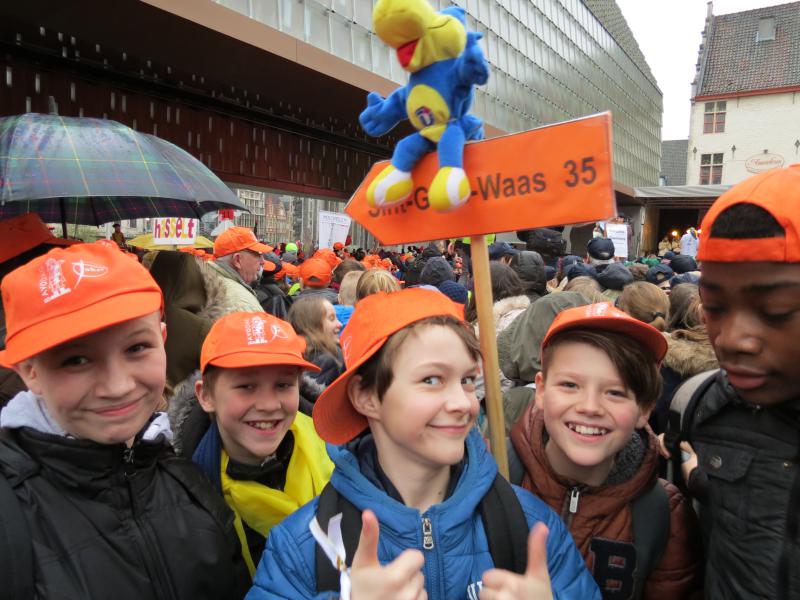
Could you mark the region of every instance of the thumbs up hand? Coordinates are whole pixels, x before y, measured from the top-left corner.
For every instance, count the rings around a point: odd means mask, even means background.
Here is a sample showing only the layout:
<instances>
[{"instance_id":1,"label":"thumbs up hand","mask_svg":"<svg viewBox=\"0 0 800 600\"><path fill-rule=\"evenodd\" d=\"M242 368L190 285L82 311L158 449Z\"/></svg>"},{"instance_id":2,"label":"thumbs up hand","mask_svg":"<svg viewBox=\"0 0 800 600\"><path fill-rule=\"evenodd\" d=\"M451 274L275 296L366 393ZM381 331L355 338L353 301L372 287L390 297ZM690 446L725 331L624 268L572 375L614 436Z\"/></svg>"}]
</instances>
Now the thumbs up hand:
<instances>
[{"instance_id":1,"label":"thumbs up hand","mask_svg":"<svg viewBox=\"0 0 800 600\"><path fill-rule=\"evenodd\" d=\"M351 600L427 600L427 593L424 586L424 577L421 571L424 564L424 557L419 550L406 550L390 563L385 566L381 565L378 559L379 522L372 511L367 510L362 513L362 529L357 549L350 569L351 589Z\"/></svg>"},{"instance_id":2,"label":"thumbs up hand","mask_svg":"<svg viewBox=\"0 0 800 600\"><path fill-rule=\"evenodd\" d=\"M525 574L521 575L500 569L493 569L485 573L483 577L483 585L480 595L480 600L549 600L553 598L547 564L547 551L546 544L548 533L548 527L542 523L538 523L531 531L528 540L528 560Z\"/></svg>"}]
</instances>

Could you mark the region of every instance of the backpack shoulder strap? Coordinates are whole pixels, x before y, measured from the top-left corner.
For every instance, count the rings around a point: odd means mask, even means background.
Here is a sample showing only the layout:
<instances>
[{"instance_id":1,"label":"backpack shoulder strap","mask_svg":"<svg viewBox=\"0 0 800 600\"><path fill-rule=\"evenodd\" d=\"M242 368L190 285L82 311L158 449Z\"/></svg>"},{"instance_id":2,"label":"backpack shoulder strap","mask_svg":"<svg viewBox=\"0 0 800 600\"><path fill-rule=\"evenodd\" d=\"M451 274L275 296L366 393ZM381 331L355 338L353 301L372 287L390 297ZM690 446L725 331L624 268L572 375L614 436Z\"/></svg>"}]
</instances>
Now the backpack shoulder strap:
<instances>
[{"instance_id":1,"label":"backpack shoulder strap","mask_svg":"<svg viewBox=\"0 0 800 600\"><path fill-rule=\"evenodd\" d=\"M670 525L670 516L669 499L665 489L658 479L651 488L632 502L633 533L634 543L636 551L637 565L634 577L634 599L638 600L643 597L644 587L649 576L662 557L669 537Z\"/></svg>"},{"instance_id":2,"label":"backpack shoulder strap","mask_svg":"<svg viewBox=\"0 0 800 600\"><path fill-rule=\"evenodd\" d=\"M527 542L529 527L520 503L510 483L498 473L492 485L479 504L479 510L488 542L489 549L495 567L520 574L524 574L527 564Z\"/></svg>"},{"instance_id":3,"label":"backpack shoulder strap","mask_svg":"<svg viewBox=\"0 0 800 600\"><path fill-rule=\"evenodd\" d=\"M25 516L10 482L0 470L0 554L3 558L0 562L0 580L10 596L3 596L12 600L26 600L34 597L34 563L33 550L30 533Z\"/></svg>"},{"instance_id":4,"label":"backpack shoulder strap","mask_svg":"<svg viewBox=\"0 0 800 600\"><path fill-rule=\"evenodd\" d=\"M700 399L714 382L719 369L713 369L693 376L681 384L674 394L669 407L667 427L664 440L666 446L674 455L668 466L668 478L671 482L676 480L674 471L680 465L678 446L681 441L688 441L694 414Z\"/></svg>"},{"instance_id":5,"label":"backpack shoulder strap","mask_svg":"<svg viewBox=\"0 0 800 600\"><path fill-rule=\"evenodd\" d=\"M362 528L361 513L351 502L338 493L335 487L328 482L321 493L318 502L316 518L323 531L327 531L328 523L331 518L340 513L342 514L342 536L346 554L346 564L350 566L357 548ZM325 554L321 547L317 544L315 548L315 557L317 592L321 593L327 591L339 592L340 579L339 574Z\"/></svg>"}]
</instances>

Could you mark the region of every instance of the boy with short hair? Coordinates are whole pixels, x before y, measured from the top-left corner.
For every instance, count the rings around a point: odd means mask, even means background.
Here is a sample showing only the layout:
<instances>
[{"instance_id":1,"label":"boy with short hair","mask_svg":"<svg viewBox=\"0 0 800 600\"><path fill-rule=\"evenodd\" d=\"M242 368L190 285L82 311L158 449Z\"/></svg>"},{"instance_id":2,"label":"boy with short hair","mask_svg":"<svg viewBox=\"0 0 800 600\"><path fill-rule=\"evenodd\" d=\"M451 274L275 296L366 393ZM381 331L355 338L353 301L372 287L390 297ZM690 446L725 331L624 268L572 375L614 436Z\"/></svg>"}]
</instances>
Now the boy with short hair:
<instances>
[{"instance_id":1,"label":"boy with short hair","mask_svg":"<svg viewBox=\"0 0 800 600\"><path fill-rule=\"evenodd\" d=\"M252 575L260 559L269 531L284 518L317 496L328 482L333 466L327 454L324 443L316 433L311 418L298 412L300 374L303 369L319 371L318 367L304 359L305 340L297 335L289 323L264 313L232 313L221 318L212 327L202 347L200 363L203 376L196 384L196 395L203 409L213 417L211 425L193 454L193 460L201 466L235 514L234 524L240 540L242 554Z\"/></svg>"},{"instance_id":2,"label":"boy with short hair","mask_svg":"<svg viewBox=\"0 0 800 600\"><path fill-rule=\"evenodd\" d=\"M529 407L511 431L512 443L526 469L521 484L561 513L605 599L683 600L702 596L702 565L696 521L689 506L674 486L657 478L659 445L655 435L645 426L661 390L659 364L667 351L667 342L659 331L604 302L564 310L556 316L542 343L542 370L536 376L535 404ZM659 547L649 548L642 526L657 530L660 519L665 523ZM647 508L639 515L636 503Z\"/></svg>"},{"instance_id":3,"label":"boy with short hair","mask_svg":"<svg viewBox=\"0 0 800 600\"><path fill-rule=\"evenodd\" d=\"M0 483L5 489L0 521L0 546L13 549L2 560L18 570L19 580L3 580L19 597L60 598L241 598L246 590L247 574L236 543L232 515L194 465L175 456L170 446L171 433L165 413L154 412L162 402L166 377L162 294L156 282L140 264L117 249L99 244L80 244L64 249L55 249L8 274L1 283L9 335L0 362L12 366L28 386L0 412ZM19 539L7 538L14 525L28 530ZM18 556L29 556L27 565Z\"/></svg>"},{"instance_id":4,"label":"boy with short hair","mask_svg":"<svg viewBox=\"0 0 800 600\"><path fill-rule=\"evenodd\" d=\"M684 451L691 451L684 465L689 472L689 490L702 503L701 520L707 540L706 596L710 598L770 599L781 600L800 596L800 443L800 261L800 164L750 177L721 196L708 211L701 226L703 238L697 258L701 263L700 291L706 327L722 370L700 387L685 412L683 428L691 445L683 444Z\"/></svg>"},{"instance_id":5,"label":"boy with short hair","mask_svg":"<svg viewBox=\"0 0 800 600\"><path fill-rule=\"evenodd\" d=\"M416 288L368 296L359 302L341 340L347 370L325 390L315 405L313 415L318 434L331 444L328 448L336 468L320 499L310 503L272 530L248 598L329 598L332 591L348 598L346 586L351 586L353 599L387 598L434 599L565 598L598 599L598 592L560 519L539 500L497 477L497 467L474 425L479 406L474 390L480 352L477 340L455 304L438 292ZM484 526L484 519L499 519L500 527L511 528L505 514L490 513L485 495L498 492L503 484L523 527L520 547L499 549L513 553L528 551L514 572L495 568L497 557L491 546L497 532ZM320 563L316 540L332 552L340 574L331 588L323 586L323 571L332 568L326 558ZM340 521L332 514L322 516L329 499L346 516ZM355 511L355 523L346 519Z\"/></svg>"}]
</instances>

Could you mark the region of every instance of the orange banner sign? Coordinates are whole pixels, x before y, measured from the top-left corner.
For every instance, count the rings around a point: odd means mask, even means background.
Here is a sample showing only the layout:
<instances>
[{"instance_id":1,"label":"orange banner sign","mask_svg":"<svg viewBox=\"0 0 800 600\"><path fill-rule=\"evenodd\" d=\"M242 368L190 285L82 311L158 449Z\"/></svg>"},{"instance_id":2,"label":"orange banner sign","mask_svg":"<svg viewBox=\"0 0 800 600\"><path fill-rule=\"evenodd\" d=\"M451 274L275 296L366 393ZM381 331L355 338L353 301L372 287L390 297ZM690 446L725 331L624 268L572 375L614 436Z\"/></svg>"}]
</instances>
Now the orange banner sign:
<instances>
[{"instance_id":1,"label":"orange banner sign","mask_svg":"<svg viewBox=\"0 0 800 600\"><path fill-rule=\"evenodd\" d=\"M411 198L399 204L378 208L368 207L365 190L388 163L381 162L374 165L344 210L383 244L389 245L603 220L617 215L613 185L611 143L611 114L605 113L502 137L467 144L464 153L464 166L473 192L467 203L449 213L440 213L429 208L427 188L438 170L438 158L435 152L424 157L413 170L415 190Z\"/></svg>"}]
</instances>

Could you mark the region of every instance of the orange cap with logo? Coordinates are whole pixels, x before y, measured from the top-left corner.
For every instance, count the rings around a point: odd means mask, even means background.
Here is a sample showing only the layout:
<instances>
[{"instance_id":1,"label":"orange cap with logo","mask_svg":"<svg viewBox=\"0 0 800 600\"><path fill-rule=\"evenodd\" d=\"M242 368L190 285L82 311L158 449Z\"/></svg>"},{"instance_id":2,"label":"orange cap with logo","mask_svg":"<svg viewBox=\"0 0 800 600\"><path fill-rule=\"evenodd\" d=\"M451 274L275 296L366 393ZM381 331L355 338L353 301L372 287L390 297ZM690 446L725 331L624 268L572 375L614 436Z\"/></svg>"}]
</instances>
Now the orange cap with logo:
<instances>
[{"instance_id":1,"label":"orange cap with logo","mask_svg":"<svg viewBox=\"0 0 800 600\"><path fill-rule=\"evenodd\" d=\"M79 244L64 249L58 248L32 260L3 278L1 287L7 327L6 348L0 355L0 364L13 365L68 341L126 321L147 315L163 308L161 289L145 268L118 249L99 244Z\"/></svg>"},{"instance_id":2,"label":"orange cap with logo","mask_svg":"<svg viewBox=\"0 0 800 600\"><path fill-rule=\"evenodd\" d=\"M251 229L244 227L230 227L216 238L214 245L214 257L220 257L224 256L245 250L249 250L261 254L272 252L274 248L258 241Z\"/></svg>"},{"instance_id":3,"label":"orange cap with logo","mask_svg":"<svg viewBox=\"0 0 800 600\"><path fill-rule=\"evenodd\" d=\"M311 258L323 260L328 263L331 268L332 269L339 265L342 261L330 248L320 248L314 254Z\"/></svg>"},{"instance_id":4,"label":"orange cap with logo","mask_svg":"<svg viewBox=\"0 0 800 600\"><path fill-rule=\"evenodd\" d=\"M293 365L316 371L321 369L303 358L306 347L305 339L297 334L289 323L269 314L261 312L240 312L229 314L217 320L211 328L202 346L200 361L201 372L205 372L208 365L226 368L236 368L275 365Z\"/></svg>"},{"instance_id":5,"label":"orange cap with logo","mask_svg":"<svg viewBox=\"0 0 800 600\"><path fill-rule=\"evenodd\" d=\"M632 337L650 351L655 362L660 363L666 354L668 346L667 340L656 328L632 317L626 313L616 308L610 303L598 303L566 309L558 314L548 330L542 343L542 351L546 347L555 335L570 330L594 330L616 332Z\"/></svg>"},{"instance_id":6,"label":"orange cap with logo","mask_svg":"<svg viewBox=\"0 0 800 600\"><path fill-rule=\"evenodd\" d=\"M437 291L415 288L411 288L389 293L381 292L366 297L358 302L341 337L341 344L346 371L327 387L319 397L313 408L313 418L316 429L321 438L333 444L342 444L352 439L368 426L366 418L354 409L349 399L347 388L349 380L366 361L378 352L391 335L416 322L433 316L450 316L463 321L463 310L443 294Z\"/></svg>"},{"instance_id":7,"label":"orange cap with logo","mask_svg":"<svg viewBox=\"0 0 800 600\"><path fill-rule=\"evenodd\" d=\"M795 263L800 262L800 163L784 168L773 170L753 176L736 185L719 197L713 204L705 216L701 225L702 239L699 245L697 259L701 261L718 262L776 262ZM786 232L784 237L732 239L713 236L714 222L721 213L732 206L743 203L756 205L770 213Z\"/></svg>"},{"instance_id":8,"label":"orange cap with logo","mask_svg":"<svg viewBox=\"0 0 800 600\"><path fill-rule=\"evenodd\" d=\"M320 258L312 258L303 262L299 268L299 274L303 284L308 287L325 287L332 281L332 267L324 260Z\"/></svg>"},{"instance_id":9,"label":"orange cap with logo","mask_svg":"<svg viewBox=\"0 0 800 600\"><path fill-rule=\"evenodd\" d=\"M81 240L72 240L55 237L47 226L36 213L27 213L13 218L0 221L0 239L2 243L0 247L0 263L4 262L42 244L46 244L54 246L70 246L81 242Z\"/></svg>"}]
</instances>

